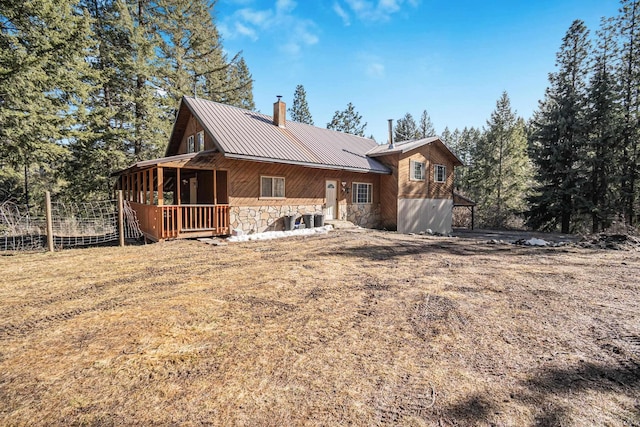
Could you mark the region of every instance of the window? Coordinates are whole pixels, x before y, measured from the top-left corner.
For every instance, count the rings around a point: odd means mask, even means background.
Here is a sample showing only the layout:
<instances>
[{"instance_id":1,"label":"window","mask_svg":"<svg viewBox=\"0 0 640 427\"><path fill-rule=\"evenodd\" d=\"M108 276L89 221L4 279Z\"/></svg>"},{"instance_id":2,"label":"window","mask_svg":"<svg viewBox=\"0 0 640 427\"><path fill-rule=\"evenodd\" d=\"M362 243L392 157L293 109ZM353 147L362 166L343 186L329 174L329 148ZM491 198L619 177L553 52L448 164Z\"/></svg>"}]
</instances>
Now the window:
<instances>
[{"instance_id":1,"label":"window","mask_svg":"<svg viewBox=\"0 0 640 427\"><path fill-rule=\"evenodd\" d=\"M194 137L195 136L191 135L187 138L187 153L191 153L195 151L194 148Z\"/></svg>"},{"instance_id":2,"label":"window","mask_svg":"<svg viewBox=\"0 0 640 427\"><path fill-rule=\"evenodd\" d=\"M372 203L372 184L366 183L353 183L353 200L352 198L353 203L364 204L368 204Z\"/></svg>"},{"instance_id":3,"label":"window","mask_svg":"<svg viewBox=\"0 0 640 427\"><path fill-rule=\"evenodd\" d=\"M201 131L196 134L196 142L195 151L199 152L204 150L204 133L205 132Z\"/></svg>"},{"instance_id":4,"label":"window","mask_svg":"<svg viewBox=\"0 0 640 427\"><path fill-rule=\"evenodd\" d=\"M260 194L262 198L285 198L285 178L281 177L273 177L261 176L261 187Z\"/></svg>"},{"instance_id":5,"label":"window","mask_svg":"<svg viewBox=\"0 0 640 427\"><path fill-rule=\"evenodd\" d=\"M411 180L424 181L425 179L425 163L423 162L419 162L411 160L410 162L411 164Z\"/></svg>"},{"instance_id":6,"label":"window","mask_svg":"<svg viewBox=\"0 0 640 427\"><path fill-rule=\"evenodd\" d=\"M445 182L446 180L446 166L442 165L435 165L434 178L435 182Z\"/></svg>"}]
</instances>

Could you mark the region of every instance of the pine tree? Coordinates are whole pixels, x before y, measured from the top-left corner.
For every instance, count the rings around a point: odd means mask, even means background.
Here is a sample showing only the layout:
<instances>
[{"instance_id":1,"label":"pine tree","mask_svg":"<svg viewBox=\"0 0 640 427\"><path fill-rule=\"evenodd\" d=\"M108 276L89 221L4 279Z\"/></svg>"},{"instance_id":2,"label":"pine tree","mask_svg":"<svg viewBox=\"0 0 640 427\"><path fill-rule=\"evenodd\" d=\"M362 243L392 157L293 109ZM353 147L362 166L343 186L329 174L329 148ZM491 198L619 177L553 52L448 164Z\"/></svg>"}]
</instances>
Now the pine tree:
<instances>
[{"instance_id":1,"label":"pine tree","mask_svg":"<svg viewBox=\"0 0 640 427\"><path fill-rule=\"evenodd\" d=\"M468 195L470 191L469 180L469 172L471 165L472 154L475 148L476 142L482 138L482 132L479 130L472 127L470 128L465 127L460 133L455 147L451 147L462 162L463 162L464 166L455 168L455 175L454 184L457 191L466 195Z\"/></svg>"},{"instance_id":2,"label":"pine tree","mask_svg":"<svg viewBox=\"0 0 640 427\"><path fill-rule=\"evenodd\" d=\"M229 90L227 90L224 97L221 102L251 111L255 110L255 104L253 98L253 80L248 68L244 59L240 57L238 61L229 65L228 70L229 75L228 80L228 86Z\"/></svg>"},{"instance_id":3,"label":"pine tree","mask_svg":"<svg viewBox=\"0 0 640 427\"><path fill-rule=\"evenodd\" d=\"M312 117L309 110L308 104L306 98L306 92L302 84L297 85L294 93L293 103L291 108L289 108L289 112L291 116L291 120L298 122L307 124L312 125L314 124Z\"/></svg>"},{"instance_id":4,"label":"pine tree","mask_svg":"<svg viewBox=\"0 0 640 427\"><path fill-rule=\"evenodd\" d=\"M410 113L406 113L402 118L398 119L394 128L394 141L400 142L405 141L413 140L417 138L418 132L417 124Z\"/></svg>"},{"instance_id":5,"label":"pine tree","mask_svg":"<svg viewBox=\"0 0 640 427\"><path fill-rule=\"evenodd\" d=\"M440 136L440 140L448 146L451 144L452 140L452 134L447 125L441 134Z\"/></svg>"},{"instance_id":6,"label":"pine tree","mask_svg":"<svg viewBox=\"0 0 640 427\"><path fill-rule=\"evenodd\" d=\"M451 149L456 153L459 151L458 147L461 142L460 140L461 136L461 133L457 127L451 134L450 140L447 144L446 142L447 147Z\"/></svg>"},{"instance_id":7,"label":"pine tree","mask_svg":"<svg viewBox=\"0 0 640 427\"><path fill-rule=\"evenodd\" d=\"M426 110L423 110L418 126L417 133L417 138L421 138L420 139L429 137L436 136L436 133L433 125L431 119Z\"/></svg>"},{"instance_id":8,"label":"pine tree","mask_svg":"<svg viewBox=\"0 0 640 427\"><path fill-rule=\"evenodd\" d=\"M88 19L72 0L32 0L23 2L0 1L0 71L0 156L7 167L24 170L24 197L27 205L31 202L29 183L31 177L41 180L44 175L40 171L47 171L47 167L55 166L67 153L62 142L73 138L75 116L83 114L91 73L85 59L91 44L91 34ZM34 167L38 174L32 174Z\"/></svg>"},{"instance_id":9,"label":"pine tree","mask_svg":"<svg viewBox=\"0 0 640 427\"><path fill-rule=\"evenodd\" d=\"M219 34L211 18L210 12L211 4L205 0L158 0L153 11L152 19L157 23L160 36L158 40L161 59L166 63L166 81L165 88L176 106L183 96L205 96L217 100L223 96L226 80L227 66L222 50ZM208 79L218 78L215 85L220 93L208 86Z\"/></svg>"},{"instance_id":10,"label":"pine tree","mask_svg":"<svg viewBox=\"0 0 640 427\"><path fill-rule=\"evenodd\" d=\"M487 123L488 127L483 137L478 142L473 153L473 166L470 172L470 184L472 196L478 202L478 212L480 221L486 225L497 227L506 227L511 219L521 214L525 208L526 191L530 182L531 171L527 151L527 142L524 131L524 121L512 111L508 95L505 91L498 101L490 119Z\"/></svg>"},{"instance_id":11,"label":"pine tree","mask_svg":"<svg viewBox=\"0 0 640 427\"><path fill-rule=\"evenodd\" d=\"M360 136L364 136L364 130L366 127L367 123L361 124L362 116L356 112L355 108L351 102L349 102L346 109L342 111L336 111L331 121L327 125L327 129L330 129Z\"/></svg>"},{"instance_id":12,"label":"pine tree","mask_svg":"<svg viewBox=\"0 0 640 427\"><path fill-rule=\"evenodd\" d=\"M563 233L571 232L572 218L585 203L581 200L581 189L586 173L580 162L580 153L584 149L587 131L585 119L586 94L589 52L588 30L581 20L575 20L564 37L557 58L556 64L558 71L549 75L550 85L532 123L531 148L532 157L537 167L537 178L538 186L534 195L530 198L531 208L528 214L528 224L535 228L554 229L559 224Z\"/></svg>"},{"instance_id":13,"label":"pine tree","mask_svg":"<svg viewBox=\"0 0 640 427\"><path fill-rule=\"evenodd\" d=\"M621 60L618 65L617 78L621 86L622 108L623 116L621 130L622 142L621 159L622 175L620 180L621 192L620 203L626 220L629 225L633 225L636 221L637 182L639 171L639 161L640 117L640 97L638 93L638 87L640 87L640 5L638 0L622 0L620 14L617 19L618 36L621 46Z\"/></svg>"},{"instance_id":14,"label":"pine tree","mask_svg":"<svg viewBox=\"0 0 640 427\"><path fill-rule=\"evenodd\" d=\"M621 114L619 100L619 90L614 73L614 69L617 52L617 47L615 43L613 21L603 19L601 28L598 32L598 41L592 75L588 94L589 110L587 120L589 136L584 157L589 174L583 190L583 199L586 205L584 210L591 216L592 224L592 232L598 232L611 224L615 212L613 194L616 183L614 178L617 174L615 165L619 151L620 139L618 135L621 122Z\"/></svg>"},{"instance_id":15,"label":"pine tree","mask_svg":"<svg viewBox=\"0 0 640 427\"><path fill-rule=\"evenodd\" d=\"M108 197L112 189L111 173L135 161L156 157L163 154L173 120L172 107L163 89L164 64L160 62L156 54L159 41L155 30L157 26L153 12L144 0L84 0L81 4L90 14L98 44L92 53L90 62L98 76L93 82L85 116L76 124L77 136L67 144L71 155L62 169L66 195L76 200L81 199Z\"/></svg>"}]
</instances>

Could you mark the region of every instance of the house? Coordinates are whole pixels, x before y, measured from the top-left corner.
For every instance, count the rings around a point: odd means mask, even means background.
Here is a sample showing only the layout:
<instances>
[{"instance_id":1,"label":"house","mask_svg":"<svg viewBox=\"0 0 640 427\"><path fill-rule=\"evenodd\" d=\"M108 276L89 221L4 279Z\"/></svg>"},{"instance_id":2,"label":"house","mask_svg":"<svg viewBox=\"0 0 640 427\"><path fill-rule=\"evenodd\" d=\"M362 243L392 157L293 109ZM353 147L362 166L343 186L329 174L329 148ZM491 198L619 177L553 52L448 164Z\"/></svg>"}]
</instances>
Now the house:
<instances>
[{"instance_id":1,"label":"house","mask_svg":"<svg viewBox=\"0 0 640 427\"><path fill-rule=\"evenodd\" d=\"M284 229L284 216L323 213L326 220L349 220L362 227L396 229L402 233L415 232L428 228L442 232L450 232L453 201L453 169L463 163L436 137L388 145L378 145L370 139L286 120L286 105L279 99L274 105L274 117L197 98L184 97L181 102L165 157L137 163L117 173L117 189L121 189L135 211L145 236L153 240L226 235L233 229L258 232Z\"/></svg>"}]
</instances>

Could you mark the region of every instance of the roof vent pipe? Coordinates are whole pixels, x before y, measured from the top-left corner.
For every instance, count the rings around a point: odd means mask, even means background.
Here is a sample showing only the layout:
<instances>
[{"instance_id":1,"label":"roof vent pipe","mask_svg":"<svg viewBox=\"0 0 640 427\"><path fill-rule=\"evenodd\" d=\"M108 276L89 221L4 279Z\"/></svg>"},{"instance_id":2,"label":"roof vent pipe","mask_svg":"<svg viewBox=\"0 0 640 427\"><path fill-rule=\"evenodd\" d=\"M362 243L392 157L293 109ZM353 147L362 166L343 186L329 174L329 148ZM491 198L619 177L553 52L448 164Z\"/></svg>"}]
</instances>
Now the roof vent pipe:
<instances>
[{"instance_id":1,"label":"roof vent pipe","mask_svg":"<svg viewBox=\"0 0 640 427\"><path fill-rule=\"evenodd\" d=\"M393 119L388 119L388 124L389 142L389 149L393 149L394 148L393 139L393 123L392 125Z\"/></svg>"}]
</instances>

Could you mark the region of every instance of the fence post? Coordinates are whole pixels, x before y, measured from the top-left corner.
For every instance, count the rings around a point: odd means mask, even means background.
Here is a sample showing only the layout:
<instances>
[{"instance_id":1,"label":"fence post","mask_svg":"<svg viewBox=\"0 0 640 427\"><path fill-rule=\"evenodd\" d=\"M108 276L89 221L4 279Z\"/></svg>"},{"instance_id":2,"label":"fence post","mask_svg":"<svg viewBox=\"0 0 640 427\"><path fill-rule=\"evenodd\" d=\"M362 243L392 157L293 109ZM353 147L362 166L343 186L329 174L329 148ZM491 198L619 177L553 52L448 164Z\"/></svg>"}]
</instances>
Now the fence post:
<instances>
[{"instance_id":1,"label":"fence post","mask_svg":"<svg viewBox=\"0 0 640 427\"><path fill-rule=\"evenodd\" d=\"M118 221L119 239L119 243L121 247L125 247L124 224L124 212L123 190L118 190L117 195L118 193Z\"/></svg>"},{"instance_id":2,"label":"fence post","mask_svg":"<svg viewBox=\"0 0 640 427\"><path fill-rule=\"evenodd\" d=\"M45 201L46 207L45 209L46 215L47 237L48 249L50 252L54 252L54 248L53 229L52 220L51 197L50 192L46 190L45 195Z\"/></svg>"}]
</instances>

